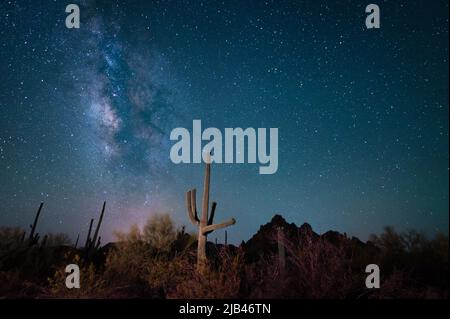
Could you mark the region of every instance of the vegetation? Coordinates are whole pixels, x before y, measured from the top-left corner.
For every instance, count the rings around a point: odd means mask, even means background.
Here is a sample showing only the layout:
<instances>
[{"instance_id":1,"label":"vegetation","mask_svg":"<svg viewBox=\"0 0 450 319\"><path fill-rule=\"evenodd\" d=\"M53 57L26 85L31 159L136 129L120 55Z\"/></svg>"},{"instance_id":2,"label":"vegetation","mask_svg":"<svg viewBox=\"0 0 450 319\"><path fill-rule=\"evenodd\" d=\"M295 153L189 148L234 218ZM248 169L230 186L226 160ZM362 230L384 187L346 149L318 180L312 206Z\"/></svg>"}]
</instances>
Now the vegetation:
<instances>
[{"instance_id":1,"label":"vegetation","mask_svg":"<svg viewBox=\"0 0 450 319\"><path fill-rule=\"evenodd\" d=\"M100 248L91 259L83 255L84 249L75 249L64 235L48 235L47 244L30 246L23 239L23 230L16 228L0 227L0 297L13 298L448 298L448 236L438 235L432 239L414 231L399 233L392 228L386 228L382 234L373 237L366 243L340 235L311 235L299 228L294 236L280 236L278 227L269 224L263 229L273 230L272 240L264 243L267 247L274 245L274 249L258 256L249 256L251 249L245 245L240 246L207 244L208 263L201 273L196 268L196 236L185 233L183 228L178 230L168 215L154 215L142 229L134 225L127 233L117 233L117 242ZM68 290L65 286L65 266L71 263L79 264L81 269L81 289ZM381 289L368 290L365 286L365 264L377 263L381 270ZM280 241L285 248L282 255L285 261L281 263L278 249Z\"/></svg>"}]
</instances>

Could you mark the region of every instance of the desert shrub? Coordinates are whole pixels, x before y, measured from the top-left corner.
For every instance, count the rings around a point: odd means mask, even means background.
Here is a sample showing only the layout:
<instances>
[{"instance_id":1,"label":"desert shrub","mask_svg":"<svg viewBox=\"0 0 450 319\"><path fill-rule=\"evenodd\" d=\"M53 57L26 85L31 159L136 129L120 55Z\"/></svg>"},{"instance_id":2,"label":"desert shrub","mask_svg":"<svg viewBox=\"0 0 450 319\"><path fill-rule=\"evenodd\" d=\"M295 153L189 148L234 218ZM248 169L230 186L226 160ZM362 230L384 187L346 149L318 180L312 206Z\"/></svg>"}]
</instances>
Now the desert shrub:
<instances>
[{"instance_id":1,"label":"desert shrub","mask_svg":"<svg viewBox=\"0 0 450 319\"><path fill-rule=\"evenodd\" d=\"M42 240L31 247L25 235L25 231L19 228L1 227L0 230L0 270L7 271L12 270L20 272L23 278L33 279L38 282L45 282L47 277L53 266L62 260L64 254L55 247L70 243L69 237L64 234L52 234L50 233L45 236L45 246Z\"/></svg>"},{"instance_id":2,"label":"desert shrub","mask_svg":"<svg viewBox=\"0 0 450 319\"><path fill-rule=\"evenodd\" d=\"M42 285L36 283L24 277L22 273L16 270L10 271L0 271L0 299L7 298L13 299L34 298L42 293Z\"/></svg>"},{"instance_id":3,"label":"desert shrub","mask_svg":"<svg viewBox=\"0 0 450 319\"><path fill-rule=\"evenodd\" d=\"M192 277L194 268L193 266L195 261L193 254L186 253L172 257L165 255L154 256L151 261L147 266L146 272L147 276L147 282L150 287L155 290L160 291L163 296L166 297L172 293L182 282Z\"/></svg>"},{"instance_id":4,"label":"desert shrub","mask_svg":"<svg viewBox=\"0 0 450 319\"><path fill-rule=\"evenodd\" d=\"M24 240L24 232L21 228L15 227L0 227L0 270L8 270L14 265L18 265L19 260L23 255L27 248L28 248Z\"/></svg>"},{"instance_id":5,"label":"desert shrub","mask_svg":"<svg viewBox=\"0 0 450 319\"><path fill-rule=\"evenodd\" d=\"M1 226L0 229L0 254L10 248L20 244L22 242L22 238L24 238L24 230L18 227L11 227Z\"/></svg>"},{"instance_id":6,"label":"desert shrub","mask_svg":"<svg viewBox=\"0 0 450 319\"><path fill-rule=\"evenodd\" d=\"M379 236L375 235L371 235L370 240L384 252L382 253L390 253L396 255L403 253L405 249L405 245L406 241L405 238L402 238L401 234L397 233L393 227L387 226Z\"/></svg>"},{"instance_id":7,"label":"desert shrub","mask_svg":"<svg viewBox=\"0 0 450 319\"><path fill-rule=\"evenodd\" d=\"M402 245L403 250L409 253L419 253L425 249L428 244L428 241L425 235L415 230L408 230L402 234L398 235L401 242L401 247Z\"/></svg>"},{"instance_id":8,"label":"desert shrub","mask_svg":"<svg viewBox=\"0 0 450 319\"><path fill-rule=\"evenodd\" d=\"M118 240L115 247L108 253L105 265L105 276L110 282L123 283L135 282L139 281L145 277L145 272L149 263L151 258L150 253L150 246L143 241L141 232L137 225L133 225L128 233L115 233Z\"/></svg>"},{"instance_id":9,"label":"desert shrub","mask_svg":"<svg viewBox=\"0 0 450 319\"><path fill-rule=\"evenodd\" d=\"M414 240L412 232L410 238L400 234L396 232L394 228L389 226L384 228L384 230L379 236L375 235L370 235L370 241L376 245L380 250L380 262L383 267L384 272L390 273L397 269L401 269L406 268L409 262L407 259L407 248L410 244L412 249L417 245L413 242ZM413 240L409 243L409 239Z\"/></svg>"},{"instance_id":10,"label":"desert shrub","mask_svg":"<svg viewBox=\"0 0 450 319\"><path fill-rule=\"evenodd\" d=\"M352 268L353 249L348 241L342 241L338 243L333 243L321 238L317 240L305 242L301 246L292 242L286 241L285 246L288 254L288 258L290 266L290 287L292 291L297 293L296 297L316 299L317 298L345 298L351 294L355 294L364 282L359 275L355 274Z\"/></svg>"},{"instance_id":11,"label":"desert shrub","mask_svg":"<svg viewBox=\"0 0 450 319\"><path fill-rule=\"evenodd\" d=\"M241 283L241 275L244 266L243 261L243 253L232 254L228 249L224 248L219 253L219 259L217 263L218 266L208 265L203 272L197 271L195 263L190 263L186 265L188 268L185 272L185 278L179 282L173 291L170 291L167 297L177 299L220 299L239 298L240 287Z\"/></svg>"},{"instance_id":12,"label":"desert shrub","mask_svg":"<svg viewBox=\"0 0 450 319\"><path fill-rule=\"evenodd\" d=\"M281 273L278 260L278 256L274 255L275 256L268 256L250 264L245 265L245 268L243 277L244 279L241 288L243 290L243 294L252 299L264 299L268 298L273 299L286 298L290 298L294 297L289 289L285 289L289 286L289 276L282 276Z\"/></svg>"},{"instance_id":13,"label":"desert shrub","mask_svg":"<svg viewBox=\"0 0 450 319\"><path fill-rule=\"evenodd\" d=\"M166 292L171 289L183 275L186 268L185 263L185 258L181 255L173 255L170 250L173 243L178 237L174 224L168 215L154 215L146 224L142 232L136 225L132 226L128 233L116 233L118 241L114 248L108 254L106 259L104 277L105 280L113 291L122 290L133 296L159 298L165 296Z\"/></svg>"},{"instance_id":14,"label":"desert shrub","mask_svg":"<svg viewBox=\"0 0 450 319\"><path fill-rule=\"evenodd\" d=\"M387 278L392 277L392 280L398 287L400 282L404 285L404 289L413 290L419 288L423 290L443 289L448 291L448 235L437 234L434 239L429 239L424 235L412 229L402 233L398 233L391 227L387 227L380 236L372 235L370 240L380 249L380 266ZM400 272L403 277L408 276L409 280L398 280Z\"/></svg>"},{"instance_id":15,"label":"desert shrub","mask_svg":"<svg viewBox=\"0 0 450 319\"><path fill-rule=\"evenodd\" d=\"M23 230L19 228L15 227L0 227L0 271L7 271L12 270L15 266L19 265L20 258L23 254L26 247L22 240L23 234Z\"/></svg>"},{"instance_id":16,"label":"desert shrub","mask_svg":"<svg viewBox=\"0 0 450 319\"><path fill-rule=\"evenodd\" d=\"M192 242L192 236L183 232L177 233L173 224L168 218L160 216L149 220L142 233L137 226L133 226L128 233L117 233L118 241L114 249L109 252L105 264L104 279L112 291L116 291L118 287L131 289L141 297L178 298L230 298L238 294L240 281L238 268L241 266L242 254L232 255L225 248L219 255L219 259L202 274L198 274L196 267L196 256L195 251L190 250ZM172 244L175 239L182 242L174 252L166 249L174 248ZM150 229L154 231L153 236L149 234Z\"/></svg>"},{"instance_id":17,"label":"desert shrub","mask_svg":"<svg viewBox=\"0 0 450 319\"><path fill-rule=\"evenodd\" d=\"M385 276L386 278L382 280L380 289L373 290L368 296L371 298L384 299L417 299L426 298L427 294L427 287L417 287L415 282L411 278L411 274L399 270L395 270Z\"/></svg>"},{"instance_id":18,"label":"desert shrub","mask_svg":"<svg viewBox=\"0 0 450 319\"><path fill-rule=\"evenodd\" d=\"M156 214L151 216L143 228L143 232L142 236L143 240L156 250L166 252L170 250L172 244L175 240L177 236L177 232L174 223L171 218L168 214Z\"/></svg>"}]
</instances>

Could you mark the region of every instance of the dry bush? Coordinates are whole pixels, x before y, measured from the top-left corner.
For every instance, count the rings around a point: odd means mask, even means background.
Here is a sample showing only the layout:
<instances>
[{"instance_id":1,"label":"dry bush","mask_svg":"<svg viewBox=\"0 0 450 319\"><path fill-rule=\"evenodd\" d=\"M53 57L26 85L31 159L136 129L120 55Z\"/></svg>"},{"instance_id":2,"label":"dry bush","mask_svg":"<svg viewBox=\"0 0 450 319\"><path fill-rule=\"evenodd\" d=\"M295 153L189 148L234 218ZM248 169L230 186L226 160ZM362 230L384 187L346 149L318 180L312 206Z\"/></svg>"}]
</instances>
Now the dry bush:
<instances>
[{"instance_id":1,"label":"dry bush","mask_svg":"<svg viewBox=\"0 0 450 319\"><path fill-rule=\"evenodd\" d=\"M11 247L20 243L24 233L24 230L18 227L10 227L0 226L0 249L6 249L7 247Z\"/></svg>"},{"instance_id":2,"label":"dry bush","mask_svg":"<svg viewBox=\"0 0 450 319\"><path fill-rule=\"evenodd\" d=\"M152 217L141 232L137 226L133 226L129 232L116 234L119 240L115 248L110 251L107 256L103 278L104 282L108 285L110 290L114 292L120 289L132 289L134 294L138 290L139 297L200 298L232 298L238 295L240 281L239 272L241 265L242 254L233 257L226 249L221 251L217 267L211 266L201 275L197 273L194 252L187 249L179 252L169 251L177 237L177 233L170 218L166 215L161 215L156 217Z\"/></svg>"},{"instance_id":3,"label":"dry bush","mask_svg":"<svg viewBox=\"0 0 450 319\"><path fill-rule=\"evenodd\" d=\"M448 235L438 234L431 240L424 235L416 231L410 230L402 233L398 233L391 227L387 227L380 236L371 235L371 240L380 250L380 267L388 280L394 283L397 290L400 290L400 284L403 285L403 294L397 291L396 295L400 297L404 295L407 299L409 295L408 291L414 291L419 289L433 293L426 293L429 295L442 295L448 294L448 279L449 275L448 264L449 259L448 254ZM400 274L403 276L403 280L399 280ZM391 289L392 284L385 289ZM387 291L385 296L390 296Z\"/></svg>"},{"instance_id":4,"label":"dry bush","mask_svg":"<svg viewBox=\"0 0 450 319\"><path fill-rule=\"evenodd\" d=\"M264 299L295 298L296 296L291 294L291 290L285 289L289 287L289 276L282 276L277 255L273 255L259 260L258 262L246 265L244 275L244 292L250 299Z\"/></svg>"},{"instance_id":5,"label":"dry bush","mask_svg":"<svg viewBox=\"0 0 450 319\"><path fill-rule=\"evenodd\" d=\"M355 249L350 240L344 239L332 242L324 238L306 238L298 237L294 238L278 237L275 231L272 240L273 244L278 244L279 239L285 250L285 267L281 269L280 257L275 253L264 257L253 263L246 266L244 289L250 298L290 298L317 299L324 298L341 299L356 295L364 288L364 269L358 269L358 273L354 268Z\"/></svg>"},{"instance_id":6,"label":"dry bush","mask_svg":"<svg viewBox=\"0 0 450 319\"><path fill-rule=\"evenodd\" d=\"M394 228L390 226L388 226L384 228L384 231L379 236L375 235L371 235L370 240L377 246L385 252L389 252L394 254L398 254L402 253L405 249L405 241L400 234L396 232Z\"/></svg>"},{"instance_id":7,"label":"dry bush","mask_svg":"<svg viewBox=\"0 0 450 319\"><path fill-rule=\"evenodd\" d=\"M160 291L163 296L166 297L172 293L181 283L191 277L193 269L194 259L192 254L185 253L171 258L167 256L155 256L147 266L146 272L147 276L147 283L152 289Z\"/></svg>"},{"instance_id":8,"label":"dry bush","mask_svg":"<svg viewBox=\"0 0 450 319\"><path fill-rule=\"evenodd\" d=\"M0 271L0 299L6 298L15 299L22 299L33 298L41 293L41 286L27 279L22 276L21 272L13 270L15 271Z\"/></svg>"},{"instance_id":9,"label":"dry bush","mask_svg":"<svg viewBox=\"0 0 450 319\"><path fill-rule=\"evenodd\" d=\"M411 275L399 270L395 270L386 276L388 277L380 283L381 288L379 289L373 290L369 297L375 299L420 299L427 298L431 297L432 289L425 287L418 287L415 282L411 279ZM428 292L431 294L427 296Z\"/></svg>"},{"instance_id":10,"label":"dry bush","mask_svg":"<svg viewBox=\"0 0 450 319\"><path fill-rule=\"evenodd\" d=\"M19 268L20 264L20 259L24 252L27 247L22 241L24 231L17 227L0 227L0 271L19 271L19 269L12 269L16 267Z\"/></svg>"},{"instance_id":11,"label":"dry bush","mask_svg":"<svg viewBox=\"0 0 450 319\"><path fill-rule=\"evenodd\" d=\"M350 244L346 240L335 244L321 238L315 241L304 242L302 247L292 242L285 242L285 246L289 257L288 258L292 268L290 273L294 275L290 277L292 290L298 292L297 297L314 299L321 298L343 299L356 292L365 282L353 272L352 267L353 252Z\"/></svg>"},{"instance_id":12,"label":"dry bush","mask_svg":"<svg viewBox=\"0 0 450 319\"><path fill-rule=\"evenodd\" d=\"M118 240L116 247L109 252L106 259L105 268L105 276L108 281L117 283L121 285L125 283L131 283L139 281L145 278L145 271L151 259L150 252L150 247L142 239L142 235L139 229L136 225L133 225L128 233L115 233Z\"/></svg>"},{"instance_id":13,"label":"dry bush","mask_svg":"<svg viewBox=\"0 0 450 319\"><path fill-rule=\"evenodd\" d=\"M121 291L135 297L146 297L161 298L165 296L168 290L172 289L184 275L184 270L187 269L187 259L183 254L173 256L170 250L177 236L174 224L168 215L154 215L147 222L142 233L136 225L132 226L128 233L116 233L118 240L116 247L109 252L107 256L105 266L104 279L113 291Z\"/></svg>"},{"instance_id":14,"label":"dry bush","mask_svg":"<svg viewBox=\"0 0 450 319\"><path fill-rule=\"evenodd\" d=\"M169 292L168 298L177 299L222 299L239 298L239 294L241 282L241 275L243 268L243 255L241 251L234 255L225 248L219 252L219 256L215 266L210 265L201 273L197 271L195 263L189 263L185 266L189 267L185 272L184 280L181 280L174 290Z\"/></svg>"},{"instance_id":15,"label":"dry bush","mask_svg":"<svg viewBox=\"0 0 450 319\"><path fill-rule=\"evenodd\" d=\"M161 252L168 252L170 249L172 244L175 240L177 236L177 232L174 223L171 218L169 214L156 214L151 216L144 227L142 237L145 242L155 249Z\"/></svg>"}]
</instances>

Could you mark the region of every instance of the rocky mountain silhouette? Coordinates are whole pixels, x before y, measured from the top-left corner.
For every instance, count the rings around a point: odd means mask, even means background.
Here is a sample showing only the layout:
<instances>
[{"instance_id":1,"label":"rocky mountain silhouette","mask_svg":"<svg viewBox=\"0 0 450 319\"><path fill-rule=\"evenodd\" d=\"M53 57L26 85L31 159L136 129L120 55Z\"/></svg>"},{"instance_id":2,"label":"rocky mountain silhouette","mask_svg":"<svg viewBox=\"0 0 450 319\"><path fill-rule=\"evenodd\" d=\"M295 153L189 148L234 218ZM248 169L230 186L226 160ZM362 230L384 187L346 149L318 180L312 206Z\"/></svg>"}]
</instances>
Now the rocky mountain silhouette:
<instances>
[{"instance_id":1,"label":"rocky mountain silhouette","mask_svg":"<svg viewBox=\"0 0 450 319\"><path fill-rule=\"evenodd\" d=\"M271 221L261 226L257 233L250 238L247 242L243 242L241 246L244 251L247 262L253 262L258 260L263 257L270 256L277 253L278 247L277 235L280 228L285 241L293 243L300 246L316 242L317 240L321 239L336 245L345 242L351 242L355 247L363 249L368 246L373 248L370 242L365 243L355 237L349 238L344 234L334 231L329 231L321 235L317 234L312 228L310 224L305 223L299 227L294 223L288 223L282 216L277 214L273 217Z\"/></svg>"}]
</instances>

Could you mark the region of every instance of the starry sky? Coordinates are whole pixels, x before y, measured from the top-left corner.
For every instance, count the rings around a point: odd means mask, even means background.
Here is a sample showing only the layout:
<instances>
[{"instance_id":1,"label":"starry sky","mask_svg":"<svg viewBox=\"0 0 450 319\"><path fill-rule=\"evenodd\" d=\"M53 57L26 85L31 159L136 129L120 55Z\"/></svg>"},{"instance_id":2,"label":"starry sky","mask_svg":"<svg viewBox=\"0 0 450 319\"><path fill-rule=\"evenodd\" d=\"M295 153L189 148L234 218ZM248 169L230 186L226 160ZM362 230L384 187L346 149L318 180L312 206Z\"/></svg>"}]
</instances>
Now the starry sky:
<instances>
[{"instance_id":1,"label":"starry sky","mask_svg":"<svg viewBox=\"0 0 450 319\"><path fill-rule=\"evenodd\" d=\"M204 127L279 128L279 168L275 175L258 175L258 165L244 164L213 165L211 198L218 202L216 217L218 222L235 216L237 224L228 230L230 241L236 243L246 240L276 213L299 225L307 221L318 233L332 229L365 238L390 224L401 230L413 228L429 233L448 232L449 190L448 97L448 1L375 1L381 8L381 29L366 30L365 23L367 1L234 0L222 1L123 1L3 0L0 4L0 75L0 224L28 227L40 202L45 202L39 231L65 232L74 238L80 233L85 236L91 218L97 218L103 201L107 201L102 237L113 241L113 230L125 230L132 224L142 225L154 213L169 213L179 225L184 224L192 231L185 207L185 192L192 187L202 189L203 169L201 164L174 165L170 160L170 131L178 126L192 129L192 119L200 119ZM81 29L67 29L65 7L71 3L79 4L81 11ZM223 230L209 236L223 241Z\"/></svg>"}]
</instances>

